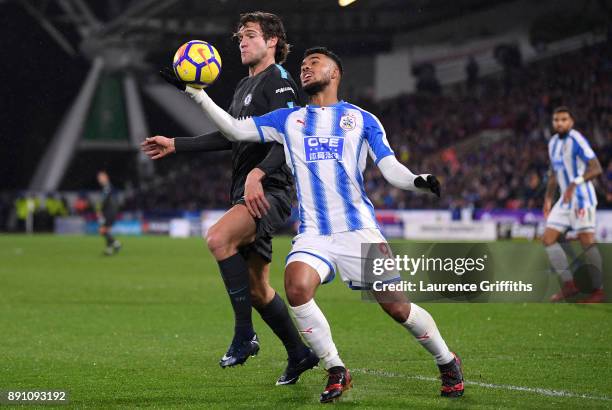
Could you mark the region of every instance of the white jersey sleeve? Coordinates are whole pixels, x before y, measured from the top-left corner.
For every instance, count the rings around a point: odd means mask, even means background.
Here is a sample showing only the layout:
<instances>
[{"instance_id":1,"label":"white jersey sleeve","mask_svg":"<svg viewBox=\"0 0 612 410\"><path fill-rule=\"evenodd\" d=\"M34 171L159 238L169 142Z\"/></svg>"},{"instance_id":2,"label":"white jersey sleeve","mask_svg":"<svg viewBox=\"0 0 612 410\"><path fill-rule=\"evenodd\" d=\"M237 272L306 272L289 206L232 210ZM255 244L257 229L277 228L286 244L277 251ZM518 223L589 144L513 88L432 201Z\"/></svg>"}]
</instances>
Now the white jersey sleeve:
<instances>
[{"instance_id":1,"label":"white jersey sleeve","mask_svg":"<svg viewBox=\"0 0 612 410\"><path fill-rule=\"evenodd\" d=\"M264 115L253 117L253 119L258 131L261 143L270 142L276 142L280 144L284 144L284 137L286 133L285 126L287 118L292 112L296 111L300 107L288 108L278 109Z\"/></svg>"},{"instance_id":2,"label":"white jersey sleeve","mask_svg":"<svg viewBox=\"0 0 612 410\"><path fill-rule=\"evenodd\" d=\"M214 102L203 90L187 87L186 92L200 105L203 110L226 138L232 141L243 141L260 142L260 135L253 119L249 118L240 120L233 117L214 103Z\"/></svg>"},{"instance_id":3,"label":"white jersey sleeve","mask_svg":"<svg viewBox=\"0 0 612 410\"><path fill-rule=\"evenodd\" d=\"M415 186L414 182L418 175L413 174L410 170L398 161L394 155L388 155L378 162L378 166L385 180L395 187L400 189L420 192L429 191L420 189ZM424 175L425 180L428 175Z\"/></svg>"}]
</instances>

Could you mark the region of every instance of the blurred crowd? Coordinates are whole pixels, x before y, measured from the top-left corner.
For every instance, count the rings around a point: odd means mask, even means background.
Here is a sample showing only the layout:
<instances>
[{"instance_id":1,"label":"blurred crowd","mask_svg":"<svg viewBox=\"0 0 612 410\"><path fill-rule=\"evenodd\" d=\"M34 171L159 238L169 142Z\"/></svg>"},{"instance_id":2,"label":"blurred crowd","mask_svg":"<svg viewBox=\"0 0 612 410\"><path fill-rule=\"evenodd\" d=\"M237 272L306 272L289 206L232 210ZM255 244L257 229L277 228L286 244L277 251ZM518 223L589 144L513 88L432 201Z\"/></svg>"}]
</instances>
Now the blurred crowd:
<instances>
[{"instance_id":1,"label":"blurred crowd","mask_svg":"<svg viewBox=\"0 0 612 410\"><path fill-rule=\"evenodd\" d=\"M230 151L219 153L206 153L199 155L187 157L163 177L144 181L139 188L126 190L122 209L133 211L165 211L179 209L186 211L192 211L217 208L222 209L228 208L231 176L231 166Z\"/></svg>"},{"instance_id":2,"label":"blurred crowd","mask_svg":"<svg viewBox=\"0 0 612 410\"><path fill-rule=\"evenodd\" d=\"M575 128L583 133L590 142L604 169L604 175L596 181L600 207L612 207L612 47L609 42L522 67L511 67L498 76L478 79L469 87L465 84L458 85L442 95L435 93L417 93L377 103L362 100L361 105L367 107L381 119L396 155L416 173L424 172L437 174L443 181L445 194L441 201L425 196L399 191L386 184L377 170L371 167L367 170L368 191L377 205L384 208L431 208L461 206L472 206L480 208L541 208L543 201L549 165L547 147L548 139L555 133L551 128L551 112L556 106L565 105L571 107L576 118Z\"/></svg>"}]
</instances>

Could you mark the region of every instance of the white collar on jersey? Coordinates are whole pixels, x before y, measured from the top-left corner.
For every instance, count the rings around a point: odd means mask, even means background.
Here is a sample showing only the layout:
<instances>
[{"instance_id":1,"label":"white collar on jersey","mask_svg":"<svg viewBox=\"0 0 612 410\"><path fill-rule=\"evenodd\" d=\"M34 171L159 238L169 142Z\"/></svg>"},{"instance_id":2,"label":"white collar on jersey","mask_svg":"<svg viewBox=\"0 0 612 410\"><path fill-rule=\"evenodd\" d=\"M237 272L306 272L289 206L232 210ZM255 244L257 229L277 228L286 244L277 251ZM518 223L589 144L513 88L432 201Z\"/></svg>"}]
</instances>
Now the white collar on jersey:
<instances>
[{"instance_id":1,"label":"white collar on jersey","mask_svg":"<svg viewBox=\"0 0 612 410\"><path fill-rule=\"evenodd\" d=\"M331 105L326 106L322 106L311 104L307 104L306 107L308 109L315 109L322 108L322 109L326 108L337 107L346 103L345 102L344 100L340 100L336 103Z\"/></svg>"}]
</instances>

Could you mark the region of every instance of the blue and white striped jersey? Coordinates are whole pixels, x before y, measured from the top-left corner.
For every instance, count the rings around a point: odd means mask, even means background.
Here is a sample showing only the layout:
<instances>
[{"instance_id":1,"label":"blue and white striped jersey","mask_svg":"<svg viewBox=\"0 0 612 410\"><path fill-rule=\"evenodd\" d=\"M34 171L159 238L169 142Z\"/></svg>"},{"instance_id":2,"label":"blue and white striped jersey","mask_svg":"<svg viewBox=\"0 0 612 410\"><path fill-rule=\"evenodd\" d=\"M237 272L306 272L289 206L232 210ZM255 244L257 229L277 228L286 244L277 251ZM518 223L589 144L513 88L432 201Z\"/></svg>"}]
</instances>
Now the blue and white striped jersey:
<instances>
[{"instance_id":1,"label":"blue and white striped jersey","mask_svg":"<svg viewBox=\"0 0 612 410\"><path fill-rule=\"evenodd\" d=\"M549 155L553 171L555 172L562 196L564 192L573 179L584 174L589 160L596 157L586 138L579 132L572 129L563 138L556 134L550 139L548 146ZM597 204L596 194L591 180L577 186L571 203L563 204L564 207L581 209L588 206L595 207Z\"/></svg>"},{"instance_id":2,"label":"blue and white striped jersey","mask_svg":"<svg viewBox=\"0 0 612 410\"><path fill-rule=\"evenodd\" d=\"M323 107L310 105L303 107L276 110L263 116L253 118L262 142L276 141L284 145L286 159L294 175L300 207L300 233L311 232L326 235L339 232L378 227L372 203L367 196L364 188L363 177L368 151L375 162L394 154L388 143L383 127L377 118L370 113L344 101L340 101L335 105Z\"/></svg>"}]
</instances>

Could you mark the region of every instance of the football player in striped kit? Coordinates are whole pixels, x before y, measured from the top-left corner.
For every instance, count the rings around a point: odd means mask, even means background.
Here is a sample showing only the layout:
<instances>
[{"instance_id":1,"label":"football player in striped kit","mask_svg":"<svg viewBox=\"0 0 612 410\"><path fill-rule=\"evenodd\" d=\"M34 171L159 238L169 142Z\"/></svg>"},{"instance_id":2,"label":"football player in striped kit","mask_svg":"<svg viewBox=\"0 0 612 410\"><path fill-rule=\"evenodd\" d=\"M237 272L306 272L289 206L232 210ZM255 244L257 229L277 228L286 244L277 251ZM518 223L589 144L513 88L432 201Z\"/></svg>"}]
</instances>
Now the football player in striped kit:
<instances>
[{"instance_id":1,"label":"football player in striped kit","mask_svg":"<svg viewBox=\"0 0 612 410\"><path fill-rule=\"evenodd\" d=\"M554 302L562 301L579 293L579 289L575 285L566 254L559 243L560 236L571 230L576 233L584 251L585 261L590 267L592 283L592 294L579 302L588 303L604 302L602 258L595 241L595 231L597 198L592 181L602 173L601 166L586 138L578 131L574 129L574 117L568 107L563 106L555 109L553 115L553 127L556 133L549 141L548 148L551 166L543 210L546 221L546 227L542 240L552 266L562 281L561 290L550 298ZM553 199L558 185L561 196L553 207Z\"/></svg>"},{"instance_id":2,"label":"football player in striped kit","mask_svg":"<svg viewBox=\"0 0 612 410\"><path fill-rule=\"evenodd\" d=\"M415 175L396 159L381 124L374 115L338 98L338 89L343 72L342 64L338 56L325 47L307 49L302 63L300 76L302 88L309 96L309 106L274 110L266 115L240 120L232 117L216 105L204 91L188 88L186 92L194 98L228 139L238 141L277 142L284 145L285 157L295 179L299 204L300 228L286 261L285 290L296 322L304 337L324 364L328 374L328 382L320 398L320 402L330 402L340 397L345 390L351 387L351 377L334 344L328 322L313 298L319 285L330 282L338 271L344 282L352 288L370 290L385 312L407 329L433 357L439 368L442 380L441 395L448 397L462 396L464 390L463 375L459 358L449 350L432 317L426 310L409 301L404 293L397 291L373 291L372 284L364 281L361 270L361 244L386 244L375 219L374 209L364 190L363 177L368 152L387 180L397 188L440 195L440 184L433 175ZM383 282L392 282L401 279L395 270L378 278Z\"/></svg>"}]
</instances>

